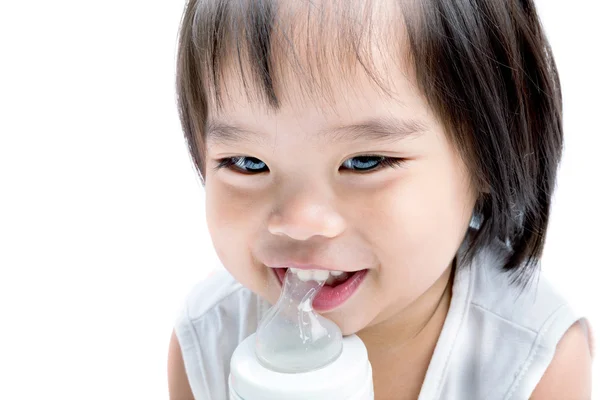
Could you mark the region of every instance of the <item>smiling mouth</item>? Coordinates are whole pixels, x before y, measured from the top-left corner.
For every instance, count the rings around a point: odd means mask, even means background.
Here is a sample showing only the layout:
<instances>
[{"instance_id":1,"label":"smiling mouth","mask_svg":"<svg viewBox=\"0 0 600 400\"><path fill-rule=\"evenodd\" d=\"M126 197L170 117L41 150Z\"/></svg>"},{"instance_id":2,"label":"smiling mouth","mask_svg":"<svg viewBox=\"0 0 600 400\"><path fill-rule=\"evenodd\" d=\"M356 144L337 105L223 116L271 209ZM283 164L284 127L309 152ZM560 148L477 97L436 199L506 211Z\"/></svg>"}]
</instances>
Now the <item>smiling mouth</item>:
<instances>
[{"instance_id":1,"label":"smiling mouth","mask_svg":"<svg viewBox=\"0 0 600 400\"><path fill-rule=\"evenodd\" d=\"M318 292L313 301L313 308L317 311L323 312L330 311L341 306L357 292L369 271L369 268L357 271L349 272L319 270L298 270L294 271L301 280L326 280L325 284ZM281 286L283 285L288 268L273 268Z\"/></svg>"}]
</instances>

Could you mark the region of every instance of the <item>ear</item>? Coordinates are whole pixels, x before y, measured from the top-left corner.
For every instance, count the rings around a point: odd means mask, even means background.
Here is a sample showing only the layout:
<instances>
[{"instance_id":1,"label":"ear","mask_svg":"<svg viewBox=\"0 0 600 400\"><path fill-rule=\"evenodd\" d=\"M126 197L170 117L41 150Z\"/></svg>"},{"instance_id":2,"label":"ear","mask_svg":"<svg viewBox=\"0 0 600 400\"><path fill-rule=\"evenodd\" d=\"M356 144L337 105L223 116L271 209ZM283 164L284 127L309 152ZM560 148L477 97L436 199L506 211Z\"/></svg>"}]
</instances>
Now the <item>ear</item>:
<instances>
[{"instance_id":1,"label":"ear","mask_svg":"<svg viewBox=\"0 0 600 400\"><path fill-rule=\"evenodd\" d=\"M477 230L481 225L481 216L477 213L474 212L471 218L469 225L470 228Z\"/></svg>"},{"instance_id":2,"label":"ear","mask_svg":"<svg viewBox=\"0 0 600 400\"><path fill-rule=\"evenodd\" d=\"M490 194L491 192L491 186L489 182L481 182L479 185L479 190L480 194Z\"/></svg>"}]
</instances>

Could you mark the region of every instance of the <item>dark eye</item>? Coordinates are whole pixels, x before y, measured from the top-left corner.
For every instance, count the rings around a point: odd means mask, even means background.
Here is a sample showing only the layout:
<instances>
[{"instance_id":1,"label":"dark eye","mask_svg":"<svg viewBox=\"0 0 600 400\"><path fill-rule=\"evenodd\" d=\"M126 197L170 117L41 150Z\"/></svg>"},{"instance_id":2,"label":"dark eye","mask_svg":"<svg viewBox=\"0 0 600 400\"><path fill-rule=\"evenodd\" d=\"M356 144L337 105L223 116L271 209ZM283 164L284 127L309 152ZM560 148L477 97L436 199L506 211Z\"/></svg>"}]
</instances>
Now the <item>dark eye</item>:
<instances>
[{"instance_id":1,"label":"dark eye","mask_svg":"<svg viewBox=\"0 0 600 400\"><path fill-rule=\"evenodd\" d=\"M368 155L355 157L347 160L342 164L342 168L360 173L372 172L387 167L396 167L401 165L406 160L399 158L393 158L382 156L375 156ZM244 174L256 174L269 171L265 163L258 159L253 157L237 156L239 157L231 157L218 160L218 164L214 169L228 168Z\"/></svg>"},{"instance_id":2,"label":"dark eye","mask_svg":"<svg viewBox=\"0 0 600 400\"><path fill-rule=\"evenodd\" d=\"M342 165L346 169L359 172L368 172L378 170L385 167L394 167L399 166L405 161L400 158L393 158L382 156L372 156L368 155L366 156L360 156L351 158L345 161Z\"/></svg>"},{"instance_id":3,"label":"dark eye","mask_svg":"<svg viewBox=\"0 0 600 400\"><path fill-rule=\"evenodd\" d=\"M239 157L233 157L227 158L220 160L216 168L216 169L225 168L231 168L243 173L257 173L269 171L265 163L258 159L253 157L245 157L241 156Z\"/></svg>"}]
</instances>

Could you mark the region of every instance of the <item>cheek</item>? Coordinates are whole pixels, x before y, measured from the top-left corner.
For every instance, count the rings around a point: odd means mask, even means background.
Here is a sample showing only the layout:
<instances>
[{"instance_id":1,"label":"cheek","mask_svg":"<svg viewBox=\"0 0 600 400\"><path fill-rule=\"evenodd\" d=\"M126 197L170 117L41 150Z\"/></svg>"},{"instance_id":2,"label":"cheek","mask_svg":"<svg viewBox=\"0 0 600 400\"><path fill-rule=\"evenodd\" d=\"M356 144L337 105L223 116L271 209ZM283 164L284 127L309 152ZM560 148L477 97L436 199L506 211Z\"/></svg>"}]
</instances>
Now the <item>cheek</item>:
<instances>
[{"instance_id":1,"label":"cheek","mask_svg":"<svg viewBox=\"0 0 600 400\"><path fill-rule=\"evenodd\" d=\"M248 231L255 222L256 218L260 212L262 202L257 193L247 190L243 190L218 181L214 181L206 184L206 210L207 220L211 233L232 235L232 238L236 238L248 233Z\"/></svg>"},{"instance_id":2,"label":"cheek","mask_svg":"<svg viewBox=\"0 0 600 400\"><path fill-rule=\"evenodd\" d=\"M440 201L435 200L439 195L435 186L430 185L426 178L415 172L394 178L362 196L354 197L354 202L350 206L354 211L346 215L355 215L353 225L359 227L360 231L364 233L370 245L377 253L390 254L403 253L403 258L407 255L405 250L413 248L418 243L432 230L432 222L440 212L435 209Z\"/></svg>"},{"instance_id":3,"label":"cheek","mask_svg":"<svg viewBox=\"0 0 600 400\"><path fill-rule=\"evenodd\" d=\"M365 210L367 217L361 220L373 221L369 224L369 241L381 261L382 268L378 273L376 284L389 289L383 291L396 298L400 296L410 301L423 292L446 270L461 243L467 228L474 202L474 196L460 165L446 163L445 165L427 165L388 184L372 196L371 207Z\"/></svg>"},{"instance_id":4,"label":"cheek","mask_svg":"<svg viewBox=\"0 0 600 400\"><path fill-rule=\"evenodd\" d=\"M256 215L253 211L253 200L246 192L243 197L240 192L233 190L225 185L216 183L210 184L206 184L206 217L208 229L216 252L222 263L237 279L244 280L239 274L250 271L247 264L250 262L249 243L248 241L252 230L252 215Z\"/></svg>"},{"instance_id":5,"label":"cheek","mask_svg":"<svg viewBox=\"0 0 600 400\"><path fill-rule=\"evenodd\" d=\"M273 304L279 296L279 288L275 285L274 280L269 271L256 261L252 248L260 234L268 204L263 196L248 190L240 191L221 183L209 185L207 181L206 190L206 215L208 228L210 233L214 248L222 264L234 277L238 282L269 301Z\"/></svg>"}]
</instances>

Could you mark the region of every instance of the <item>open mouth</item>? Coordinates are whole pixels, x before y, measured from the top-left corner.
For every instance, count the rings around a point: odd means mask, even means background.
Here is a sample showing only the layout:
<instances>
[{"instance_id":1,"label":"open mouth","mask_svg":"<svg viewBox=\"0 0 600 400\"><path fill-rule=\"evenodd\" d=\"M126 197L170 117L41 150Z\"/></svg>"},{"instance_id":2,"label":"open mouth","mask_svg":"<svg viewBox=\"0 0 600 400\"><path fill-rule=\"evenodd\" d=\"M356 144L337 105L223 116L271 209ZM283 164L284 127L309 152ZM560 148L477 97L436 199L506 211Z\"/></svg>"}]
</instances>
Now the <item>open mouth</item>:
<instances>
[{"instance_id":1,"label":"open mouth","mask_svg":"<svg viewBox=\"0 0 600 400\"><path fill-rule=\"evenodd\" d=\"M367 274L368 269L364 269L358 271L348 272L320 270L298 270L294 271L300 279L305 280L316 279L321 280L326 280L325 284L320 290L313 300L313 308L318 311L329 311L340 306L352 296L357 290ZM273 268L281 286L283 284L288 268ZM313 275L318 273L318 276Z\"/></svg>"},{"instance_id":2,"label":"open mouth","mask_svg":"<svg viewBox=\"0 0 600 400\"><path fill-rule=\"evenodd\" d=\"M321 270L317 271L311 270L294 270L298 275L299 278L306 281L313 279L317 279L314 275L318 273L318 280L322 281L325 280L325 286L328 286L334 288L344 283L354 275L357 271L350 272L338 271L333 271ZM287 272L288 268L276 268L275 271L277 274L281 283L282 283L284 279Z\"/></svg>"}]
</instances>

